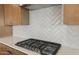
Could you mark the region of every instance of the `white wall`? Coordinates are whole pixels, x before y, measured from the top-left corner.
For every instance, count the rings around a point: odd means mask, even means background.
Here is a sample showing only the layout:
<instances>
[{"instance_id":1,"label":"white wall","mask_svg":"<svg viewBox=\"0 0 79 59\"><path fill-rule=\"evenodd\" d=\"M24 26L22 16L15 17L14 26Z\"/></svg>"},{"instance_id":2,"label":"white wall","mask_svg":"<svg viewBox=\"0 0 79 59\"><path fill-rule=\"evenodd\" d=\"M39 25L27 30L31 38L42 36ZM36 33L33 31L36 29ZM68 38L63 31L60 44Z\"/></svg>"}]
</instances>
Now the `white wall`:
<instances>
[{"instance_id":1,"label":"white wall","mask_svg":"<svg viewBox=\"0 0 79 59\"><path fill-rule=\"evenodd\" d=\"M79 26L68 26L63 24L62 16L63 18L62 13L62 7L60 4L59 6L55 6L51 7L38 10L30 11L30 25L26 26L28 25L20 26L14 26L13 29L13 36L15 36L22 37L27 39L28 38L34 38L42 40L47 40L48 41L60 43L65 46L77 48L79 48L79 42L78 44L79 40L79 35L78 37L79 33Z\"/></svg>"}]
</instances>

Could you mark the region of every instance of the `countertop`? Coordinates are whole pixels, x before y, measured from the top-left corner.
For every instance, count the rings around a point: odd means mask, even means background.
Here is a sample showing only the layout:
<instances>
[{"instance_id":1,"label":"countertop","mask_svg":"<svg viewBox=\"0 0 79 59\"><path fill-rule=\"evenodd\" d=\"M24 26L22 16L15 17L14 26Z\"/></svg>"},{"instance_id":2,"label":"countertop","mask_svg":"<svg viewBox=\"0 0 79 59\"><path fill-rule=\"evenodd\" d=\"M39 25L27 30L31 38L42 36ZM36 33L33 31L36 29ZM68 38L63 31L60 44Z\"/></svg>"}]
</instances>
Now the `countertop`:
<instances>
[{"instance_id":1,"label":"countertop","mask_svg":"<svg viewBox=\"0 0 79 59\"><path fill-rule=\"evenodd\" d=\"M22 48L15 45L15 43L19 42L20 41L26 40L26 38L14 37L3 37L5 38L0 38L0 43L2 43L15 49L25 53L29 55L40 55L40 54L27 49ZM75 48L73 48L62 46L59 50L57 54L58 55L79 55L79 49Z\"/></svg>"}]
</instances>

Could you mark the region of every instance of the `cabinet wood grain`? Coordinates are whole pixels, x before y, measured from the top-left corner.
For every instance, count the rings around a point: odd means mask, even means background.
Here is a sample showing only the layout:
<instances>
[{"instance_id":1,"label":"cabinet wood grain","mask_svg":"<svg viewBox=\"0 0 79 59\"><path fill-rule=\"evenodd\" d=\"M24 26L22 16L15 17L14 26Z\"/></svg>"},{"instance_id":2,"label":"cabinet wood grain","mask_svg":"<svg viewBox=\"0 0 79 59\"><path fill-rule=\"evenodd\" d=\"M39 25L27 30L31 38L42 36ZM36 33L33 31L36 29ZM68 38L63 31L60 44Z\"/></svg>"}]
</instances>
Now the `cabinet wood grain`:
<instances>
[{"instance_id":1,"label":"cabinet wood grain","mask_svg":"<svg viewBox=\"0 0 79 59\"><path fill-rule=\"evenodd\" d=\"M2 37L11 36L12 34L12 26L1 26L0 29L0 37Z\"/></svg>"},{"instance_id":2,"label":"cabinet wood grain","mask_svg":"<svg viewBox=\"0 0 79 59\"><path fill-rule=\"evenodd\" d=\"M28 24L29 16L28 17L29 13L28 12L30 11L22 7L17 6L19 5L13 4L6 4L4 5L5 17L5 25L19 25Z\"/></svg>"},{"instance_id":3,"label":"cabinet wood grain","mask_svg":"<svg viewBox=\"0 0 79 59\"><path fill-rule=\"evenodd\" d=\"M68 24L75 25L79 24L79 4L65 4L64 7L64 24Z\"/></svg>"},{"instance_id":4,"label":"cabinet wood grain","mask_svg":"<svg viewBox=\"0 0 79 59\"><path fill-rule=\"evenodd\" d=\"M22 19L21 24L24 25L29 25L29 9L28 9L21 7L21 21Z\"/></svg>"},{"instance_id":5,"label":"cabinet wood grain","mask_svg":"<svg viewBox=\"0 0 79 59\"><path fill-rule=\"evenodd\" d=\"M12 55L26 55L26 54L22 52L10 47L1 43L0 44L0 51L1 55L0 53L1 56L2 52L8 52L3 54L5 55L9 55L7 54Z\"/></svg>"},{"instance_id":6,"label":"cabinet wood grain","mask_svg":"<svg viewBox=\"0 0 79 59\"><path fill-rule=\"evenodd\" d=\"M4 8L3 4L0 4L0 26L4 26Z\"/></svg>"}]
</instances>

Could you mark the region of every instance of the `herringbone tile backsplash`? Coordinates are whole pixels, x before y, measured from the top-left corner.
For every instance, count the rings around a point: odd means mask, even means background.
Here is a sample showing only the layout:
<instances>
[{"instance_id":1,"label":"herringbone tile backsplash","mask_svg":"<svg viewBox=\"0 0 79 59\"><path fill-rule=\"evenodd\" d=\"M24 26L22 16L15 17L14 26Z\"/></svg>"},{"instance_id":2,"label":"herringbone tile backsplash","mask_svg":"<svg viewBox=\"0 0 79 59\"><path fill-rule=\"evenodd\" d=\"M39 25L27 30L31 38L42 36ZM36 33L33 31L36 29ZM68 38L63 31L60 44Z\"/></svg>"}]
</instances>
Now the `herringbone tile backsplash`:
<instances>
[{"instance_id":1,"label":"herringbone tile backsplash","mask_svg":"<svg viewBox=\"0 0 79 59\"><path fill-rule=\"evenodd\" d=\"M76 25L71 26L70 24L70 26L66 25L63 24L63 18L62 20L63 16L62 5L57 5L59 6L54 6L47 8L37 10L31 11L30 12L30 25L26 26L28 25L20 26L14 26L13 29L13 36L15 36L22 37L27 39L28 38L34 38L38 39L43 40L54 42L60 43L64 46L72 47L75 48L79 48L79 26L74 26Z\"/></svg>"}]
</instances>

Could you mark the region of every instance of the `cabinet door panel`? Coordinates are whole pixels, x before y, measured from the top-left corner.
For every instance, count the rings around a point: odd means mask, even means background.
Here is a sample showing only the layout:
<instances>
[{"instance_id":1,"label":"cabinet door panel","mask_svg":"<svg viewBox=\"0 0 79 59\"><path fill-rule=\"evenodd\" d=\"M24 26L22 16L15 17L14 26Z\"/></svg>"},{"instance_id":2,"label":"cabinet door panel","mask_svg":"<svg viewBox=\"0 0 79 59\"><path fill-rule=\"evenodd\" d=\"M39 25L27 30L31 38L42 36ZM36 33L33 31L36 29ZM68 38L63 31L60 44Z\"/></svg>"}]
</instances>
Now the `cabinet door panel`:
<instances>
[{"instance_id":1,"label":"cabinet door panel","mask_svg":"<svg viewBox=\"0 0 79 59\"><path fill-rule=\"evenodd\" d=\"M4 8L3 4L0 4L0 26L4 26Z\"/></svg>"},{"instance_id":2,"label":"cabinet door panel","mask_svg":"<svg viewBox=\"0 0 79 59\"><path fill-rule=\"evenodd\" d=\"M68 4L64 5L64 23L67 24L73 24L71 25L79 24L79 4Z\"/></svg>"},{"instance_id":3,"label":"cabinet door panel","mask_svg":"<svg viewBox=\"0 0 79 59\"><path fill-rule=\"evenodd\" d=\"M2 37L11 36L12 34L12 26L3 26L1 27L0 28L0 37Z\"/></svg>"},{"instance_id":4,"label":"cabinet door panel","mask_svg":"<svg viewBox=\"0 0 79 59\"><path fill-rule=\"evenodd\" d=\"M5 6L4 4L5 12L5 24L8 25L16 25L21 24L21 11L20 7L16 6L18 5L7 4Z\"/></svg>"}]
</instances>

